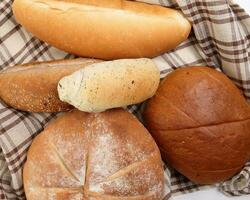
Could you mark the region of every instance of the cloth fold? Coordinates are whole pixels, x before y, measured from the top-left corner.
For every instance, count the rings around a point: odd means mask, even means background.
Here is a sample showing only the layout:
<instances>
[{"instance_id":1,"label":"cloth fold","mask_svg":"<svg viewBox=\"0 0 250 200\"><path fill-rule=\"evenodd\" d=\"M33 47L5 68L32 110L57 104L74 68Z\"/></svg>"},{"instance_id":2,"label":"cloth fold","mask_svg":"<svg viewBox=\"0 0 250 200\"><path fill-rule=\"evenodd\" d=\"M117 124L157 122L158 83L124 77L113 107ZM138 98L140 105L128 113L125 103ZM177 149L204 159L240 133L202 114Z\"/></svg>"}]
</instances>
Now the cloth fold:
<instances>
[{"instance_id":1,"label":"cloth fold","mask_svg":"<svg viewBox=\"0 0 250 200\"><path fill-rule=\"evenodd\" d=\"M250 16L241 8L231 0L142 0L145 2L180 9L193 25L193 29L189 38L173 50L153 59L161 71L161 78L165 77L171 71L179 67L187 66L202 65L211 66L223 72L234 81L235 84L240 88L247 99L250 100ZM58 114L38 113L30 113L18 111L9 107L0 100L0 199L25 199L22 181L22 168L25 161L28 149L34 137L41 132L46 124L58 116ZM0 0L0 70L13 65L33 61L52 60L62 58L70 58L75 56L60 51L37 39L16 23L11 10L12 0ZM208 188L213 186L200 186L196 185L172 169L169 169L166 163L165 172L165 177L166 187L164 200L169 199L171 196L195 191ZM216 185L220 191L227 195L234 196L250 194L250 162L248 162L240 173L236 175L231 179L223 183ZM140 119L143 105L137 105L129 106L128 110L133 113Z\"/></svg>"}]
</instances>

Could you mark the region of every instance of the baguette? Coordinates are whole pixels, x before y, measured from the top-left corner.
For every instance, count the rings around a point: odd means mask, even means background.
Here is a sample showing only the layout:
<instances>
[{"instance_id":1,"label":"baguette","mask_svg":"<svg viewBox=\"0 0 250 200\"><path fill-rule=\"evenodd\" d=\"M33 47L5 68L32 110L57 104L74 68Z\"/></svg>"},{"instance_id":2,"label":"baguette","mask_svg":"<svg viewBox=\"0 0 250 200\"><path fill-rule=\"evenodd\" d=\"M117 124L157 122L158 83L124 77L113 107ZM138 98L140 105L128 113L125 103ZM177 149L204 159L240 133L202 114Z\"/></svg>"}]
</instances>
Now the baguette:
<instances>
[{"instance_id":1,"label":"baguette","mask_svg":"<svg viewBox=\"0 0 250 200\"><path fill-rule=\"evenodd\" d=\"M8 68L0 73L0 98L7 104L17 109L25 111L34 112L56 112L69 110L72 106L59 100L57 90L57 85L59 81L62 77L70 74L88 65L96 62L100 62L99 60L79 58L80 59L59 60L55 61L31 63L23 65L19 65L12 67Z\"/></svg>"},{"instance_id":2,"label":"baguette","mask_svg":"<svg viewBox=\"0 0 250 200\"><path fill-rule=\"evenodd\" d=\"M142 58L140 59L124 59L112 61L108 61L91 65L73 73L73 74L65 77L60 80L58 86L58 91L60 99L71 104L80 110L87 112L100 112L110 108L122 107L133 104L139 103L153 96L158 87L160 79L160 72L151 59Z\"/></svg>"},{"instance_id":3,"label":"baguette","mask_svg":"<svg viewBox=\"0 0 250 200\"><path fill-rule=\"evenodd\" d=\"M178 11L164 7L138 2L119 0L55 0L15 0L13 6L13 12L17 21L29 31L42 40L60 49L83 57L100 58L106 60L125 58L154 57L174 48L188 37L190 32L191 26L187 19Z\"/></svg>"}]
</instances>

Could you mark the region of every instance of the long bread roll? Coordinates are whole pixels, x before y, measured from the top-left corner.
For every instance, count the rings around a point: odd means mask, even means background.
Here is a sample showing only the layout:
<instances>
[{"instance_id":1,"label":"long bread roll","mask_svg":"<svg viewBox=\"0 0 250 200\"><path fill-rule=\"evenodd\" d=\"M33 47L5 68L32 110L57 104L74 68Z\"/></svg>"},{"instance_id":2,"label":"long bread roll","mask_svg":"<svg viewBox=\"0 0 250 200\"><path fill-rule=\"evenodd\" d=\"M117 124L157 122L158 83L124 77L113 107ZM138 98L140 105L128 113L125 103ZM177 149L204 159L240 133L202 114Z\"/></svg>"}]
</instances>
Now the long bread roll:
<instances>
[{"instance_id":1,"label":"long bread roll","mask_svg":"<svg viewBox=\"0 0 250 200\"><path fill-rule=\"evenodd\" d=\"M126 58L153 57L174 48L188 37L191 27L190 23L183 16L179 11L160 6L137 2L120 0L15 0L13 6L13 10L16 20L21 24L29 31L42 40L58 48L71 53L85 57L91 57L104 59L108 60L113 59Z\"/></svg>"},{"instance_id":2,"label":"long bread roll","mask_svg":"<svg viewBox=\"0 0 250 200\"><path fill-rule=\"evenodd\" d=\"M80 59L59 60L55 61L45 62L32 63L24 65L19 65L12 67L8 68L0 72L0 98L5 101L5 103L17 109L25 111L36 112L56 112L68 110L71 106L59 100L57 90L57 84L61 78L74 72L88 65L96 62L100 62L100 60L89 59L79 58Z\"/></svg>"},{"instance_id":3,"label":"long bread roll","mask_svg":"<svg viewBox=\"0 0 250 200\"><path fill-rule=\"evenodd\" d=\"M143 58L139 59L125 59L103 62L90 65L80 70L75 72L71 75L65 77L60 80L58 86L58 92L61 100L73 105L80 110L87 112L100 112L110 108L120 107L129 105L139 103L153 96L156 91L159 84L160 74L158 69L151 59Z\"/></svg>"}]
</instances>

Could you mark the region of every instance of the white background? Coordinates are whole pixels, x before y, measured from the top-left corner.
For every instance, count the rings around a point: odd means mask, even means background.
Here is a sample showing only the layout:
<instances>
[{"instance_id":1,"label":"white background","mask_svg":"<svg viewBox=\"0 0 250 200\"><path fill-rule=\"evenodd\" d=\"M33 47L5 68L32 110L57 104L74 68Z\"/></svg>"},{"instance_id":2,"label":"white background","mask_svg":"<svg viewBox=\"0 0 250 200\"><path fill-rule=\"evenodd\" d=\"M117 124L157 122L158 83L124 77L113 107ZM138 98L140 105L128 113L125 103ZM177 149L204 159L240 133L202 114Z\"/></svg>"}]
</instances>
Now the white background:
<instances>
[{"instance_id":1,"label":"white background","mask_svg":"<svg viewBox=\"0 0 250 200\"><path fill-rule=\"evenodd\" d=\"M184 195L173 197L173 200L250 200L250 195L248 195L240 197L228 197L224 195L219 192L214 188L214 189L205 190L197 192L191 193ZM250 0L233 0L237 3L243 8L250 14Z\"/></svg>"}]
</instances>

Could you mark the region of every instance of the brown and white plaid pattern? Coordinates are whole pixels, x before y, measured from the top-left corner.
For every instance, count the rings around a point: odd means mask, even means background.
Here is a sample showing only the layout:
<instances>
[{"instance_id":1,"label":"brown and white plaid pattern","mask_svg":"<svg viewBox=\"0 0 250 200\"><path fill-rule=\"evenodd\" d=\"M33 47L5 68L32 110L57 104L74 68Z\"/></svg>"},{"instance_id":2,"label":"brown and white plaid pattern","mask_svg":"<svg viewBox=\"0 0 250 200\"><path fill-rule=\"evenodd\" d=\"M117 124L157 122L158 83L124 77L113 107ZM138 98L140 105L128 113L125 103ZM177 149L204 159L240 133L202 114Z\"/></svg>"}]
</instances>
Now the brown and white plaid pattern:
<instances>
[{"instance_id":1,"label":"brown and white plaid pattern","mask_svg":"<svg viewBox=\"0 0 250 200\"><path fill-rule=\"evenodd\" d=\"M250 100L250 18L244 11L244 10L230 0L143 0L144 2L177 8L181 10L184 14L193 24L193 31L189 38L175 49L154 59L161 71L162 78L171 71L179 67L191 65L208 65L214 67L228 75L243 92L247 99ZM37 113L37 114L18 111L9 107L0 100L0 199L25 199L22 183L22 167L25 161L27 151L34 137L41 132L48 122L55 118L58 114ZM11 9L12 0L0 0L0 70L13 65L33 61L52 60L62 58L68 58L73 56L60 51L35 38L19 25L14 20ZM165 200L173 195L186 193L206 188L212 186L197 186L172 169L166 168L165 172L166 184L166 195ZM221 191L227 195L241 195L250 193L250 162L248 162L243 170L230 180L222 184L216 185ZM143 108L143 104L128 107L129 110L141 119L140 113Z\"/></svg>"}]
</instances>

